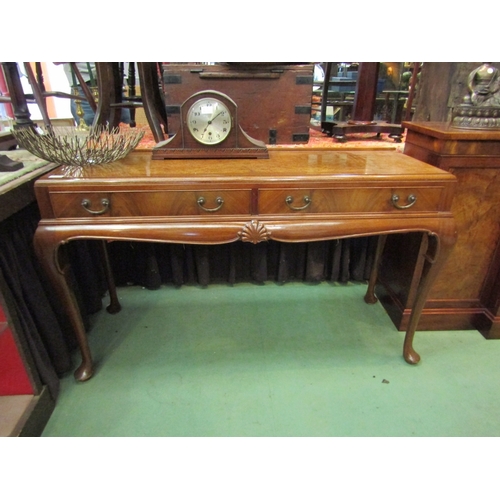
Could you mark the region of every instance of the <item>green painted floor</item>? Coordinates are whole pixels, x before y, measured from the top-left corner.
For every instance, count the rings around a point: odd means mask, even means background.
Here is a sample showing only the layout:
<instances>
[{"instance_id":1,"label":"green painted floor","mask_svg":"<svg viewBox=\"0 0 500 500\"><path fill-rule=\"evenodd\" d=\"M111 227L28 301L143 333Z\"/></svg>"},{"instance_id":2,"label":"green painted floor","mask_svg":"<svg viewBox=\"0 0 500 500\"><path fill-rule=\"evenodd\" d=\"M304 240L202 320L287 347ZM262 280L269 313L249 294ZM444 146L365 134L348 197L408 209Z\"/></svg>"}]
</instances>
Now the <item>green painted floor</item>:
<instances>
[{"instance_id":1,"label":"green painted floor","mask_svg":"<svg viewBox=\"0 0 500 500\"><path fill-rule=\"evenodd\" d=\"M413 345L423 358L418 366L409 366L402 358L403 333L397 331L381 306L364 304L365 284L326 284L312 285L298 283L257 285L246 283L233 286L212 284L207 288L185 286L179 289L166 286L154 291L134 287L118 288L122 311L114 316L103 311L93 316L90 342L97 368L94 377L85 383L76 383L71 374L63 379L60 397L42 436L460 436L500 436L500 403L498 382L500 351L500 341L487 341L476 331L438 332L418 332Z\"/></svg>"}]
</instances>

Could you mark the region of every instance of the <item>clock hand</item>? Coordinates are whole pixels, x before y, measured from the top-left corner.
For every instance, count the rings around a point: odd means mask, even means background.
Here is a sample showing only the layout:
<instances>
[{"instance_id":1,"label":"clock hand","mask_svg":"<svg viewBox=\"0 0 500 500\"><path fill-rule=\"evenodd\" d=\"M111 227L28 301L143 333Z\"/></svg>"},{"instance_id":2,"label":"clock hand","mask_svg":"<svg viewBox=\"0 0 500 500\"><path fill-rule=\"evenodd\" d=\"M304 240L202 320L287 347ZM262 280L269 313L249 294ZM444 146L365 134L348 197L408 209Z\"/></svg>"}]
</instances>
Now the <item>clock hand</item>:
<instances>
[{"instance_id":1,"label":"clock hand","mask_svg":"<svg viewBox=\"0 0 500 500\"><path fill-rule=\"evenodd\" d=\"M217 117L223 113L223 111L220 111L216 116L210 119L207 123L207 125L201 136L203 138L204 135L208 128Z\"/></svg>"},{"instance_id":2,"label":"clock hand","mask_svg":"<svg viewBox=\"0 0 500 500\"><path fill-rule=\"evenodd\" d=\"M224 112L222 111L220 111L217 115L210 120L209 123L210 124L220 115Z\"/></svg>"}]
</instances>

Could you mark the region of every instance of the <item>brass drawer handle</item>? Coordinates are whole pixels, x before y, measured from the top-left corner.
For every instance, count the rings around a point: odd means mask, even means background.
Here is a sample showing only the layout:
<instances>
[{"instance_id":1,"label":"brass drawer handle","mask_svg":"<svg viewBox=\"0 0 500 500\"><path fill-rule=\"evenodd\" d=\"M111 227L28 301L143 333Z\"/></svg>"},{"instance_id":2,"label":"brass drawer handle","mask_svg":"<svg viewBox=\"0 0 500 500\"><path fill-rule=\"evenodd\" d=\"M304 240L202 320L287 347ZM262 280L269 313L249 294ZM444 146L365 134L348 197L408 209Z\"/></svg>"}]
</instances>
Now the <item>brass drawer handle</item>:
<instances>
[{"instance_id":1,"label":"brass drawer handle","mask_svg":"<svg viewBox=\"0 0 500 500\"><path fill-rule=\"evenodd\" d=\"M404 205L400 205L398 204L399 200L399 196L395 194L392 197L392 202L395 208L400 209L407 209L411 207L416 203L417 199L416 195L412 194L410 194L407 198L407 200L408 204Z\"/></svg>"},{"instance_id":2,"label":"brass drawer handle","mask_svg":"<svg viewBox=\"0 0 500 500\"><path fill-rule=\"evenodd\" d=\"M304 209L308 208L312 201L311 197L307 195L306 194L303 198L305 205L304 205L300 207L296 207L292 206L292 204L294 200L292 196L288 196L285 200L286 203L289 208L296 211L304 210Z\"/></svg>"},{"instance_id":3,"label":"brass drawer handle","mask_svg":"<svg viewBox=\"0 0 500 500\"><path fill-rule=\"evenodd\" d=\"M217 207L213 208L206 208L202 205L204 205L206 201L204 197L199 197L197 201L197 203L201 209L202 209L207 212L215 212L221 209L224 203L224 199L221 197L217 197L215 201L218 205Z\"/></svg>"},{"instance_id":4,"label":"brass drawer handle","mask_svg":"<svg viewBox=\"0 0 500 500\"><path fill-rule=\"evenodd\" d=\"M108 198L104 198L100 200L103 207L101 210L92 210L89 208L91 205L91 201L87 199L83 199L81 203L82 207L88 212L93 215L100 215L104 213L108 210L110 206L110 202Z\"/></svg>"}]
</instances>

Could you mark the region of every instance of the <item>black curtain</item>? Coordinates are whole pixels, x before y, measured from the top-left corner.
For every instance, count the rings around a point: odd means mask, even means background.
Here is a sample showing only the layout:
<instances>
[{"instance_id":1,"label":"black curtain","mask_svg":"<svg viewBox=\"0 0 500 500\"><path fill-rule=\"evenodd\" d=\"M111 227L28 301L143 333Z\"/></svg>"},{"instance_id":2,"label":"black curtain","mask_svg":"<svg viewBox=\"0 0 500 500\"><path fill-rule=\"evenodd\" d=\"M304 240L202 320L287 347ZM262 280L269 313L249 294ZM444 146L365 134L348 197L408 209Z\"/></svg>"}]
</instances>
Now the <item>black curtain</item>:
<instances>
[{"instance_id":1,"label":"black curtain","mask_svg":"<svg viewBox=\"0 0 500 500\"><path fill-rule=\"evenodd\" d=\"M108 247L114 275L117 285L136 284L152 289L158 288L161 284L170 283L179 286L186 284L196 284L204 286L214 283L258 282L273 281L282 283L295 280L311 282L330 281L364 281L368 279L372 264L376 243L376 237L364 237L362 238L342 239L309 243L285 243L270 241L256 245L240 242L217 245L190 245L125 242L113 242Z\"/></svg>"},{"instance_id":2,"label":"black curtain","mask_svg":"<svg viewBox=\"0 0 500 500\"><path fill-rule=\"evenodd\" d=\"M59 389L59 377L73 368L72 354L77 344L68 322L49 283L42 272L34 254L33 237L40 217L37 205L34 203L0 223L0 269L13 300L14 309L11 313L16 314L21 330L16 333L24 338L24 343L28 348L42 383L47 386L52 396L56 400ZM88 315L97 312L101 307L101 299L105 290L102 269L101 271L97 242L86 241L67 245L72 265L74 287L83 316L87 322Z\"/></svg>"},{"instance_id":3,"label":"black curtain","mask_svg":"<svg viewBox=\"0 0 500 500\"><path fill-rule=\"evenodd\" d=\"M329 281L365 281L369 276L376 244L376 236L309 243L283 243L272 241L255 245L241 242L219 245L191 245L126 242L112 242L108 246L111 263L117 285L135 284L154 289L168 283L176 285L194 284L205 286L214 283L258 282L273 281L282 283L296 280L312 282ZM24 337L43 384L47 385L55 400L59 390L59 377L73 369L72 354L78 345L54 293L36 261L32 241L40 217L37 205L34 203L0 223L0 269L13 298L22 331L17 333ZM73 241L64 246L71 262L72 274L71 279L87 329L88 316L100 310L106 289L98 241Z\"/></svg>"}]
</instances>

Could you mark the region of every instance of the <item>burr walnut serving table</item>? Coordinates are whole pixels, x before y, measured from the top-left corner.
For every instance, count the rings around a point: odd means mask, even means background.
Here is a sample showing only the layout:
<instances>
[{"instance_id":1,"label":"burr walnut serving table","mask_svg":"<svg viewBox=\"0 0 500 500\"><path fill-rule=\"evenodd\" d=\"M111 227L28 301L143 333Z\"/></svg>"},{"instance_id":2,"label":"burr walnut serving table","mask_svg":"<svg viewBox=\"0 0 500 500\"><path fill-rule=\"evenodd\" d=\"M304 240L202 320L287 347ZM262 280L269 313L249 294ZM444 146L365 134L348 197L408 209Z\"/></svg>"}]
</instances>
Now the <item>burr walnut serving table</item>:
<instances>
[{"instance_id":1,"label":"burr walnut serving table","mask_svg":"<svg viewBox=\"0 0 500 500\"><path fill-rule=\"evenodd\" d=\"M394 233L422 232L429 243L420 249L425 257L416 291L416 298L404 341L403 354L407 363L416 364L420 358L411 345L428 290L456 241L455 223L450 211L456 180L452 174L397 152L346 152L307 150L270 151L270 159L152 160L149 152L133 152L123 160L101 166L77 167L60 166L36 181L35 190L42 217L35 235L35 249L42 266L52 282L74 330L82 356L82 362L75 373L75 379L83 381L93 376L93 364L85 330L75 298L67 280L67 266L59 250L64 243L78 239L123 240L196 244L218 244L241 240L255 245L271 239L284 242L307 242L368 235L381 235L365 301L375 303L374 289L378 264L386 235ZM111 309L119 310L115 293L110 289Z\"/></svg>"}]
</instances>

